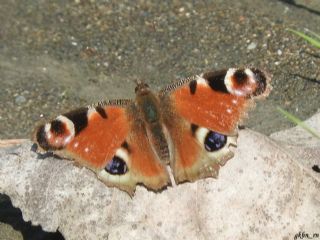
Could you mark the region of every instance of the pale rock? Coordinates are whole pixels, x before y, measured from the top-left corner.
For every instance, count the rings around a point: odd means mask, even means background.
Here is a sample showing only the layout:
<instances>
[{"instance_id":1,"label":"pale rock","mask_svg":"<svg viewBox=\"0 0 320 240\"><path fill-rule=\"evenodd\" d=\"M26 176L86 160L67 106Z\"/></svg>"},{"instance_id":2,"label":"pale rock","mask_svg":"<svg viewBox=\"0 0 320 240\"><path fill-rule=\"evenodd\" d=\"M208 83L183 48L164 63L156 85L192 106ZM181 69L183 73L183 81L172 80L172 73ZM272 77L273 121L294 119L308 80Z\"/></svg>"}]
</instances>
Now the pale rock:
<instances>
[{"instance_id":1,"label":"pale rock","mask_svg":"<svg viewBox=\"0 0 320 240\"><path fill-rule=\"evenodd\" d=\"M95 177L94 173L84 168L75 167L72 162L49 156L41 156L31 150L31 142L26 142L19 146L0 148L0 192L9 195L14 206L21 208L25 221L31 220L33 224L40 224L46 231L59 231L68 239L213 239L293 239L298 232L319 233L320 225L320 174L311 170L308 164L302 164L305 159L299 159L302 155L294 155L285 145L294 138L284 138L276 137L278 142L258 133L248 130L243 130L239 132L238 147L235 151L235 156L220 171L218 179L199 180L194 183L186 183L171 187L157 194L139 185L134 197L130 199L129 195L117 189L107 187ZM300 137L296 149L308 149L308 157L314 161L319 161L319 153L317 149L303 146L303 142L310 143ZM317 117L318 127L320 122Z\"/></svg>"}]
</instances>

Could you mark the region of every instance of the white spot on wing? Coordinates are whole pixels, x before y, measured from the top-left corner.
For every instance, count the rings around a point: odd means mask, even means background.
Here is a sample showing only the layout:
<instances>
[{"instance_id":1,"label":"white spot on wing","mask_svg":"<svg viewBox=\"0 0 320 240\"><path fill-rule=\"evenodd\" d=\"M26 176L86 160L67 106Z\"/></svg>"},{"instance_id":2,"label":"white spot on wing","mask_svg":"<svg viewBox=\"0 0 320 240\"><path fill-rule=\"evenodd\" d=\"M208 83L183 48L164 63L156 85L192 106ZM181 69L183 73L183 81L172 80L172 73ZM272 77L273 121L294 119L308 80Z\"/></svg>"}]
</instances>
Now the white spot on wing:
<instances>
[{"instance_id":1,"label":"white spot on wing","mask_svg":"<svg viewBox=\"0 0 320 240\"><path fill-rule=\"evenodd\" d=\"M46 136L48 140L52 138L52 134L50 130L51 129L51 125L52 124L49 123L45 124L44 130L46 134Z\"/></svg>"},{"instance_id":2,"label":"white spot on wing","mask_svg":"<svg viewBox=\"0 0 320 240\"><path fill-rule=\"evenodd\" d=\"M237 90L233 90L233 94L239 96L244 96L248 93L246 92L242 89L243 90L235 89ZM245 90L250 91L251 91L251 88L246 87Z\"/></svg>"},{"instance_id":3,"label":"white spot on wing","mask_svg":"<svg viewBox=\"0 0 320 240\"><path fill-rule=\"evenodd\" d=\"M249 79L249 83L252 84L256 83L256 79L254 74L251 70L247 68L248 69L244 69L246 70L244 71L247 75Z\"/></svg>"},{"instance_id":4,"label":"white spot on wing","mask_svg":"<svg viewBox=\"0 0 320 240\"><path fill-rule=\"evenodd\" d=\"M205 138L207 135L209 131L207 128L200 127L196 130L196 134L195 134L198 141L202 144L204 143L205 139Z\"/></svg>"},{"instance_id":5,"label":"white spot on wing","mask_svg":"<svg viewBox=\"0 0 320 240\"><path fill-rule=\"evenodd\" d=\"M72 121L66 117L62 115L60 115L55 119L61 121L63 123L65 123L67 130L71 133L69 134L71 135L67 136L71 138L67 140L71 140L72 137L74 137L75 133L74 125Z\"/></svg>"},{"instance_id":6,"label":"white spot on wing","mask_svg":"<svg viewBox=\"0 0 320 240\"><path fill-rule=\"evenodd\" d=\"M87 118L90 119L92 115L96 113L96 112L95 108L91 107L89 107L87 113Z\"/></svg>"},{"instance_id":7,"label":"white spot on wing","mask_svg":"<svg viewBox=\"0 0 320 240\"><path fill-rule=\"evenodd\" d=\"M64 143L64 145L68 144L73 138L73 135L69 135L69 136L65 138Z\"/></svg>"},{"instance_id":8,"label":"white spot on wing","mask_svg":"<svg viewBox=\"0 0 320 240\"><path fill-rule=\"evenodd\" d=\"M234 94L234 90L232 78L237 69L235 68L231 68L227 71L224 81L224 83L229 93Z\"/></svg>"},{"instance_id":9,"label":"white spot on wing","mask_svg":"<svg viewBox=\"0 0 320 240\"><path fill-rule=\"evenodd\" d=\"M206 84L207 83L205 79L204 80L202 73L201 75L197 75L196 78L197 84Z\"/></svg>"},{"instance_id":10,"label":"white spot on wing","mask_svg":"<svg viewBox=\"0 0 320 240\"><path fill-rule=\"evenodd\" d=\"M115 156L117 156L125 161L127 164L128 166L129 159L129 155L128 157L127 151L126 151L122 148L118 148L115 154Z\"/></svg>"}]
</instances>

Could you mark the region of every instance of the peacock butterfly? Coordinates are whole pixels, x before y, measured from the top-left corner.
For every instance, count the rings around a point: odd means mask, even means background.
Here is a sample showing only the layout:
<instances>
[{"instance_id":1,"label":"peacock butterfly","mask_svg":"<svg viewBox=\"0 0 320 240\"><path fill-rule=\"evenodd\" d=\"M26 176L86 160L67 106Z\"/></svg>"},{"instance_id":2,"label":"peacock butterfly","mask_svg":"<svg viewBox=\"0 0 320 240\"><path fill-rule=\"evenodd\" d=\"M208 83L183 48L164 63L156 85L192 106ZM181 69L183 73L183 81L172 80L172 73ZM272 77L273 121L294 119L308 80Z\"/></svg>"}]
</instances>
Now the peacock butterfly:
<instances>
[{"instance_id":1,"label":"peacock butterfly","mask_svg":"<svg viewBox=\"0 0 320 240\"><path fill-rule=\"evenodd\" d=\"M137 184L142 184L149 189L156 191L160 190L171 184L169 173L167 168L169 164L176 184L208 177L217 177L220 166L224 165L226 161L233 157L232 146L236 147L238 125L246 116L249 109L254 106L254 99L267 96L270 91L269 79L265 73L255 68L231 68L226 70L210 72L180 80L166 87L158 93L152 92L147 84L138 81L135 90L136 96L134 100L114 100L103 102L60 115L50 122L40 125L36 130L33 138L41 150L53 152L59 156L74 160L94 171L99 179L103 181L107 186L116 187L133 195Z\"/></svg>"}]
</instances>

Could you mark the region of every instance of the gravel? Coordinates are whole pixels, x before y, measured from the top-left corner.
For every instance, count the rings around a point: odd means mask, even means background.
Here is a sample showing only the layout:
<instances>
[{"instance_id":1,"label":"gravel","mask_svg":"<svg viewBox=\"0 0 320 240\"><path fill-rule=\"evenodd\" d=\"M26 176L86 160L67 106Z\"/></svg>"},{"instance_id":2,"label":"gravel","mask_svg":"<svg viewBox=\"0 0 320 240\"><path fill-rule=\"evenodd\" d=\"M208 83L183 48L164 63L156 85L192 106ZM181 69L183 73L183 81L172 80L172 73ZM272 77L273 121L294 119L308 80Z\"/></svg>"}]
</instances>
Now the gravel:
<instances>
[{"instance_id":1,"label":"gravel","mask_svg":"<svg viewBox=\"0 0 320 240\"><path fill-rule=\"evenodd\" d=\"M320 34L320 2L316 0L279 1L251 0L236 1L228 0L204 1L104 1L100 0L48 1L34 0L21 4L17 1L1 1L0 6L0 138L29 138L37 122L54 116L65 111L105 99L134 97L134 80L138 78L145 80L157 91L176 78L185 77L209 70L239 66L255 66L263 69L272 75L273 91L268 99L258 104L256 110L252 112L246 126L267 134L292 126L276 109L278 105L305 120L319 110L320 90L320 51L286 30L288 28L299 30L309 29Z\"/></svg>"}]
</instances>

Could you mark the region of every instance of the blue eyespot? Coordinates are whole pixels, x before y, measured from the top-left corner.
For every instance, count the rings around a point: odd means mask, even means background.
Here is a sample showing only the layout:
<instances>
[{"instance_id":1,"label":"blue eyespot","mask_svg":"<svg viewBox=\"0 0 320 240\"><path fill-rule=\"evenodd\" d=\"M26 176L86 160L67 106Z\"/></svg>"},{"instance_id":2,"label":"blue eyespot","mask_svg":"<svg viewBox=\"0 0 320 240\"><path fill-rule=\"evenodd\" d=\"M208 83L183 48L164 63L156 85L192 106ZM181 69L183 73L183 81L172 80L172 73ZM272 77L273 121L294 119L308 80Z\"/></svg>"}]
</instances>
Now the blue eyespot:
<instances>
[{"instance_id":1,"label":"blue eyespot","mask_svg":"<svg viewBox=\"0 0 320 240\"><path fill-rule=\"evenodd\" d=\"M120 158L116 156L114 156L110 162L106 165L105 170L109 173L113 175L120 175L125 174L128 170L127 163L126 165L125 161Z\"/></svg>"},{"instance_id":2,"label":"blue eyespot","mask_svg":"<svg viewBox=\"0 0 320 240\"><path fill-rule=\"evenodd\" d=\"M209 152L217 151L218 150L222 148L226 145L227 141L227 136L211 131L210 131L205 138L204 145L205 145L205 149Z\"/></svg>"}]
</instances>

